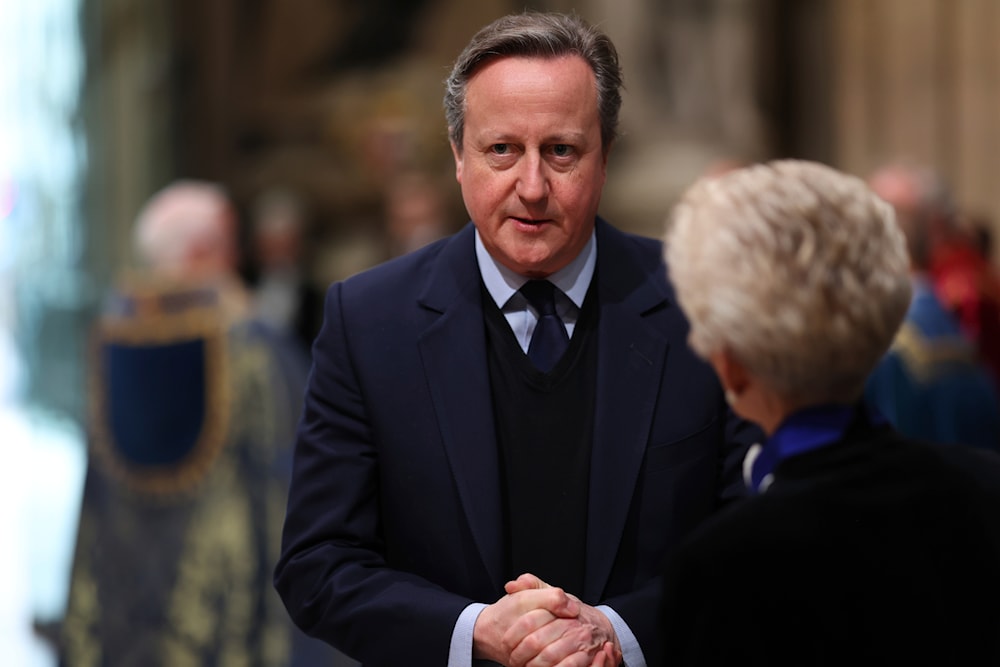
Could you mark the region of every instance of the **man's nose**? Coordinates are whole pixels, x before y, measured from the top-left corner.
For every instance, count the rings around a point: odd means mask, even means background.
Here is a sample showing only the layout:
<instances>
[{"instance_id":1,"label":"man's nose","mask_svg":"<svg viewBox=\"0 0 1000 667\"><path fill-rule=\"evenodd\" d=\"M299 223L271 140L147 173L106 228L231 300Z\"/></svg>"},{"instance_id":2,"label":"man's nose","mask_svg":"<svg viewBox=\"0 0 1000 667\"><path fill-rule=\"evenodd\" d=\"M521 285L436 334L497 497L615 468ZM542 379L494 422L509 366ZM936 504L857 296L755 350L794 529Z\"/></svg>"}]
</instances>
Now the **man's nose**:
<instances>
[{"instance_id":1,"label":"man's nose","mask_svg":"<svg viewBox=\"0 0 1000 667\"><path fill-rule=\"evenodd\" d=\"M544 163L539 156L528 154L523 158L519 167L520 171L517 183L517 193L524 201L540 201L549 195L549 185Z\"/></svg>"}]
</instances>

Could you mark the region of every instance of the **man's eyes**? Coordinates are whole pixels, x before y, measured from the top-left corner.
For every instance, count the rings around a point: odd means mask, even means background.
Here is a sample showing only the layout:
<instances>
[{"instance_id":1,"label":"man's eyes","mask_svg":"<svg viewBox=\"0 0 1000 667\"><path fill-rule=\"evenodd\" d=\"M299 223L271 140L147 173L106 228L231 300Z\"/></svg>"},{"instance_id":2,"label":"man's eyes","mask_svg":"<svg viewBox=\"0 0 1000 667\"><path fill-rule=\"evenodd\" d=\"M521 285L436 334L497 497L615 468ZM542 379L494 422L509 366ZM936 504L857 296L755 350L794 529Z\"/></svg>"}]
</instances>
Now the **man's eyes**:
<instances>
[{"instance_id":1,"label":"man's eyes","mask_svg":"<svg viewBox=\"0 0 1000 667\"><path fill-rule=\"evenodd\" d=\"M563 158L570 157L575 153L574 146L567 144L553 144L547 149L550 154L557 158ZM490 153L497 156L504 156L514 154L514 146L508 143L497 143L490 146Z\"/></svg>"}]
</instances>

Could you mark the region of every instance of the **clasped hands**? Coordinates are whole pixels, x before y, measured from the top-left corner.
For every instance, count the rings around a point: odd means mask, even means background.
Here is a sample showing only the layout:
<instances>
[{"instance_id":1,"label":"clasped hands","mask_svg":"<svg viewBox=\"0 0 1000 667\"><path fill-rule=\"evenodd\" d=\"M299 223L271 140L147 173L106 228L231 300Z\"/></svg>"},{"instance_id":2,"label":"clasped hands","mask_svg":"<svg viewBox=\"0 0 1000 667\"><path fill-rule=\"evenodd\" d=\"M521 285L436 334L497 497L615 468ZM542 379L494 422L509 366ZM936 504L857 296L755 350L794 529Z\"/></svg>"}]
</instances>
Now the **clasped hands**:
<instances>
[{"instance_id":1,"label":"clasped hands","mask_svg":"<svg viewBox=\"0 0 1000 667\"><path fill-rule=\"evenodd\" d=\"M534 575L524 574L505 585L506 595L480 613L474 628L474 656L512 667L618 667L622 658L619 642L610 622L603 613L559 588L550 586Z\"/></svg>"}]
</instances>

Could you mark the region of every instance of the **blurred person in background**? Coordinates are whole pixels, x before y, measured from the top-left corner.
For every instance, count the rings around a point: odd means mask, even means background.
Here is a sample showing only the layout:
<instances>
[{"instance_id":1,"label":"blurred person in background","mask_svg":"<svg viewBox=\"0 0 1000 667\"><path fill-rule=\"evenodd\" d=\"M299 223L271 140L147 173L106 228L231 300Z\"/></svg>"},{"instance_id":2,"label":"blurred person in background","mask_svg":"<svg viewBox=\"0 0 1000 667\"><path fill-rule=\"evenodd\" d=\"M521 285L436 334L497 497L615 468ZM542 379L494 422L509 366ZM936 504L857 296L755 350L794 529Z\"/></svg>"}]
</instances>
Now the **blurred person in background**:
<instances>
[{"instance_id":1,"label":"blurred person in background","mask_svg":"<svg viewBox=\"0 0 1000 667\"><path fill-rule=\"evenodd\" d=\"M252 285L255 316L272 327L276 331L286 335L308 352L321 324L323 291L315 286L308 276L304 246L308 241L308 214L305 202L292 190L280 186L263 190L252 202L250 212L250 237L251 253L250 280Z\"/></svg>"},{"instance_id":2,"label":"blurred person in background","mask_svg":"<svg viewBox=\"0 0 1000 667\"><path fill-rule=\"evenodd\" d=\"M902 165L889 165L875 172L868 181L873 191L894 208L897 223L905 236L910 263L913 297L905 319L888 353L881 361L868 381L867 394L870 401L904 435L937 442L969 445L1000 450L1000 400L995 382L979 358L975 343L962 327L957 314L942 302L935 287L932 268L936 250L952 237L949 199L940 178L928 170Z\"/></svg>"},{"instance_id":3,"label":"blurred person in background","mask_svg":"<svg viewBox=\"0 0 1000 667\"><path fill-rule=\"evenodd\" d=\"M427 173L416 171L404 171L392 178L385 194L385 213L390 256L395 257L411 252L448 235L449 230L445 197L438 182Z\"/></svg>"},{"instance_id":4,"label":"blurred person in background","mask_svg":"<svg viewBox=\"0 0 1000 667\"><path fill-rule=\"evenodd\" d=\"M937 278L940 295L958 315L963 326L977 344L978 355L991 372L996 385L1000 389L1000 272L994 262L992 244L992 221L985 214L960 212L958 216L958 232L953 243L936 257L931 270Z\"/></svg>"},{"instance_id":5,"label":"blurred person in background","mask_svg":"<svg viewBox=\"0 0 1000 667\"><path fill-rule=\"evenodd\" d=\"M944 307L954 314L966 335L973 341L980 361L990 372L995 384L1000 388L1000 278L988 259L979 249L975 237L963 222L963 214L943 178L933 169L901 161L884 165L868 179L878 192L906 216L917 216L920 229L922 250L926 255L925 273L932 279L933 288Z\"/></svg>"},{"instance_id":6,"label":"blurred person in background","mask_svg":"<svg viewBox=\"0 0 1000 667\"><path fill-rule=\"evenodd\" d=\"M691 322L690 345L715 368L735 412L762 425L768 438L749 452L742 468L752 497L715 515L693 533L670 560L665 577L663 633L668 649L664 665L1000 665L1000 455L970 448L934 445L905 438L870 411L862 399L865 379L891 343L911 301L910 261L891 207L875 195L862 180L816 163L780 160L697 182L676 206L666 237L666 262L681 306Z\"/></svg>"},{"instance_id":7,"label":"blurred person in background","mask_svg":"<svg viewBox=\"0 0 1000 667\"><path fill-rule=\"evenodd\" d=\"M992 265L994 264L993 254L994 246L994 226L991 216L981 212L966 213L962 217L963 225L970 237L975 250L984 260Z\"/></svg>"},{"instance_id":8,"label":"blurred person in background","mask_svg":"<svg viewBox=\"0 0 1000 667\"><path fill-rule=\"evenodd\" d=\"M219 185L195 181L176 181L154 195L141 211L134 226L134 247L144 269L124 276L95 324L90 372L91 414L88 427L91 444L66 616L61 635L62 662L69 667L112 665L119 667L172 667L221 665L286 666L306 651L309 665L326 665L316 655L330 656L330 650L296 632L269 584L287 489L290 451L302 388L303 368L289 368L275 351L268 327L252 318L250 296L238 276L238 221L233 205Z\"/></svg>"}]
</instances>

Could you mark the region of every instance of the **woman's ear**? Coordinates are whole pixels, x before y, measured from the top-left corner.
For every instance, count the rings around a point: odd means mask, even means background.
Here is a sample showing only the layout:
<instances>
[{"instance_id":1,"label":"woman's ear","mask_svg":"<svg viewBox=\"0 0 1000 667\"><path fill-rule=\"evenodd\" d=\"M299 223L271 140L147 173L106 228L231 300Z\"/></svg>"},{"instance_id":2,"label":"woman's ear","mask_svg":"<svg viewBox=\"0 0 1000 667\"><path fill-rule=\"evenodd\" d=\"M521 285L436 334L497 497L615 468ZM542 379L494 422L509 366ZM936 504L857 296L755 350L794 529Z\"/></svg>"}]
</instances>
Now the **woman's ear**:
<instances>
[{"instance_id":1,"label":"woman's ear","mask_svg":"<svg viewBox=\"0 0 1000 667\"><path fill-rule=\"evenodd\" d=\"M749 379L745 366L729 351L724 349L709 356L709 361L719 378L726 393L727 401L731 404L741 396L749 384Z\"/></svg>"}]
</instances>

